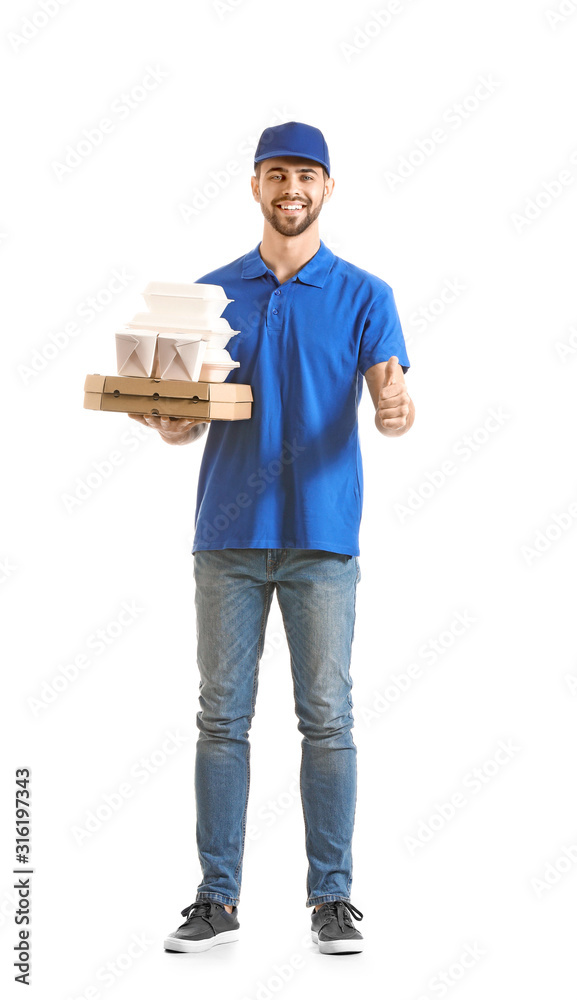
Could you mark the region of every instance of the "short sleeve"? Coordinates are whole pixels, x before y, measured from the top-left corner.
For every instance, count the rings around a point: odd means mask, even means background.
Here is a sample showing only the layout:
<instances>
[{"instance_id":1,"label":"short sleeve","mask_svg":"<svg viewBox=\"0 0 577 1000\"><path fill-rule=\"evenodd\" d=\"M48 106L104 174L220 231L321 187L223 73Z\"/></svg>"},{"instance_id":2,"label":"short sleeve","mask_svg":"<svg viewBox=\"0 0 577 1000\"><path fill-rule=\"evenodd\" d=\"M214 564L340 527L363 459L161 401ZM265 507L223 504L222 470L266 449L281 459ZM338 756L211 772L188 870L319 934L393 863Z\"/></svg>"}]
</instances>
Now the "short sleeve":
<instances>
[{"instance_id":1,"label":"short sleeve","mask_svg":"<svg viewBox=\"0 0 577 1000\"><path fill-rule=\"evenodd\" d=\"M404 373L410 366L400 320L391 287L387 287L372 303L367 316L361 337L358 359L358 369L363 376L369 368L378 363L388 361L390 357L397 356Z\"/></svg>"}]
</instances>

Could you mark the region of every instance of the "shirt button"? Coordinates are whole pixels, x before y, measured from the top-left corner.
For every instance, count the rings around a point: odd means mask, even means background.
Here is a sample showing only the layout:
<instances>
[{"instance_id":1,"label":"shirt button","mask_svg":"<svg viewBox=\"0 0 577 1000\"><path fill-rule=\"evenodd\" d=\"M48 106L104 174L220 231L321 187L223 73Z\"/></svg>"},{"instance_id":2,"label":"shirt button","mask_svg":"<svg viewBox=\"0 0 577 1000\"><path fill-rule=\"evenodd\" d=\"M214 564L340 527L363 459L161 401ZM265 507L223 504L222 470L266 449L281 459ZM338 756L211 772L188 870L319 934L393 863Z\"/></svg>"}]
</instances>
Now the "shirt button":
<instances>
[{"instance_id":1,"label":"shirt button","mask_svg":"<svg viewBox=\"0 0 577 1000\"><path fill-rule=\"evenodd\" d=\"M280 290L276 289L274 294L278 296L281 294Z\"/></svg>"},{"instance_id":2,"label":"shirt button","mask_svg":"<svg viewBox=\"0 0 577 1000\"><path fill-rule=\"evenodd\" d=\"M278 309L274 309L272 310L273 314L274 315L278 315Z\"/></svg>"}]
</instances>

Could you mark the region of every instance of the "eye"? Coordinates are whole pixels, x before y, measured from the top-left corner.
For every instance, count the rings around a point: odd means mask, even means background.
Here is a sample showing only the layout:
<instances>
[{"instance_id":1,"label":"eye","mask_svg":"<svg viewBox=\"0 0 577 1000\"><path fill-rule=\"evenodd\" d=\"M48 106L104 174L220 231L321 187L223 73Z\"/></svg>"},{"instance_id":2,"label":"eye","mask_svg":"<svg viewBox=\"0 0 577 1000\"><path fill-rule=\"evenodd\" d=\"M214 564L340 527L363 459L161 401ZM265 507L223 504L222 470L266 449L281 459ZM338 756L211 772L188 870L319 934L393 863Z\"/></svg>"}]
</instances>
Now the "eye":
<instances>
[{"instance_id":1,"label":"eye","mask_svg":"<svg viewBox=\"0 0 577 1000\"><path fill-rule=\"evenodd\" d=\"M312 180L314 179L312 175L303 175L303 178L307 180Z\"/></svg>"}]
</instances>

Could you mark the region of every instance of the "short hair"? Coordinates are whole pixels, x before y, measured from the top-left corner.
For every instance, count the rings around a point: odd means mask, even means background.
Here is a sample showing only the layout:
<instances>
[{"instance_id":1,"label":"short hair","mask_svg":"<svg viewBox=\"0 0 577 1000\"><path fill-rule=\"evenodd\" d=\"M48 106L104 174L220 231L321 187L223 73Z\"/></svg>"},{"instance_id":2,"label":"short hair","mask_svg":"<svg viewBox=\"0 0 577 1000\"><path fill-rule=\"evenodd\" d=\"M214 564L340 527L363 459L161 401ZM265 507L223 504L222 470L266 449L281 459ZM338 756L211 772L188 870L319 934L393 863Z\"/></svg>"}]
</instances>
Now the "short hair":
<instances>
[{"instance_id":1,"label":"short hair","mask_svg":"<svg viewBox=\"0 0 577 1000\"><path fill-rule=\"evenodd\" d=\"M260 180L260 175L262 163L260 161L255 164L254 168L255 176ZM323 180L325 183L328 178L329 180L329 175L323 165L319 163L317 165L322 167L323 176Z\"/></svg>"}]
</instances>

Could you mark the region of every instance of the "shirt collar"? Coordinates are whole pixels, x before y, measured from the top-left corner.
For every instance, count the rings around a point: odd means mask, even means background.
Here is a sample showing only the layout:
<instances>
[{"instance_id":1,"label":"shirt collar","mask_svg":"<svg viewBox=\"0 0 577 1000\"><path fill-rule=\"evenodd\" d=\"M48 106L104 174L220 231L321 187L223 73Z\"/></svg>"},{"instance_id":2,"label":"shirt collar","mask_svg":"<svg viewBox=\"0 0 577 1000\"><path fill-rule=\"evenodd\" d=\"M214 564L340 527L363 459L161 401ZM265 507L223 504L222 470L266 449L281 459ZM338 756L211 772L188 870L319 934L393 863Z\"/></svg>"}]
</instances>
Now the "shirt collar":
<instances>
[{"instance_id":1,"label":"shirt collar","mask_svg":"<svg viewBox=\"0 0 577 1000\"><path fill-rule=\"evenodd\" d=\"M295 274L295 279L303 283L322 288L334 263L335 257L321 239L319 251ZM245 255L242 270L242 278L255 278L270 273L260 254L260 242L255 248Z\"/></svg>"}]
</instances>

